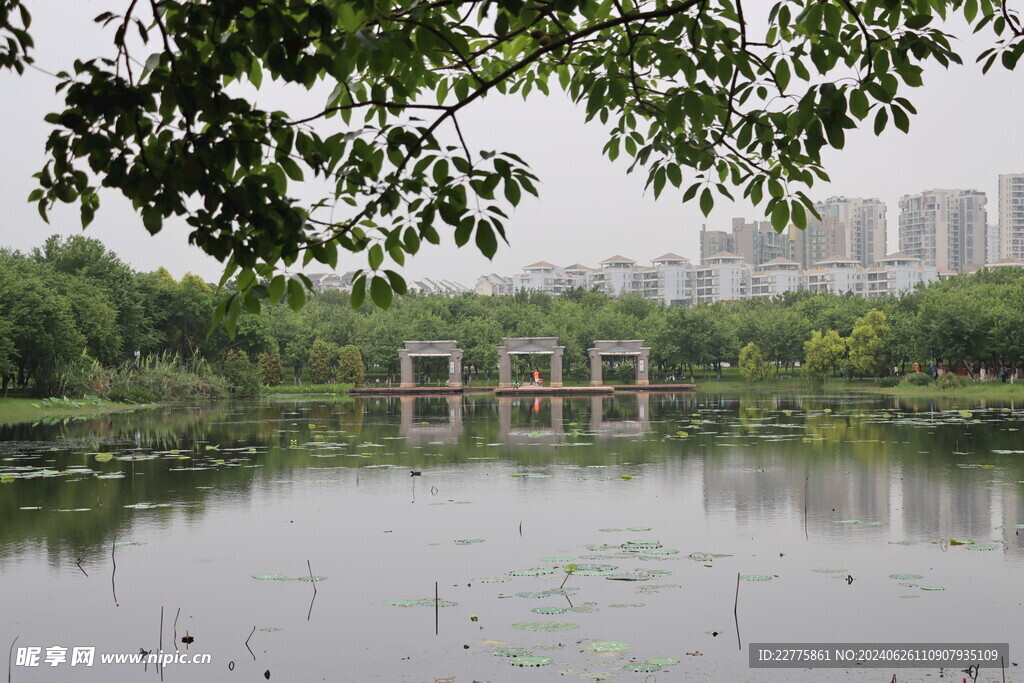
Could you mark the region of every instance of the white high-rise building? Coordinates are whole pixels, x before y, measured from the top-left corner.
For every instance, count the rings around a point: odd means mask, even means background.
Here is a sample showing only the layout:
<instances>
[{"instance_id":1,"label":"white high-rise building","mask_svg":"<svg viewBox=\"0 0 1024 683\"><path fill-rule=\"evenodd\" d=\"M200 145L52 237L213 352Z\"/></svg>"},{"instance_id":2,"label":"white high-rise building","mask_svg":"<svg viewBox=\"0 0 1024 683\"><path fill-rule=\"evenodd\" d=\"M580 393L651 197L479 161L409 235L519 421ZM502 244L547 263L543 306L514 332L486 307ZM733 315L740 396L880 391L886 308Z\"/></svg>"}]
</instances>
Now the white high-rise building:
<instances>
[{"instance_id":1,"label":"white high-rise building","mask_svg":"<svg viewBox=\"0 0 1024 683\"><path fill-rule=\"evenodd\" d=\"M839 196L816 202L815 206L825 223L834 218L843 228L842 236L844 243L835 253L835 257L843 257L856 260L864 267L869 267L886 254L887 225L887 205L878 198L851 198Z\"/></svg>"},{"instance_id":2,"label":"white high-rise building","mask_svg":"<svg viewBox=\"0 0 1024 683\"><path fill-rule=\"evenodd\" d=\"M968 272L984 264L987 256L987 228L986 195L981 191L937 189L911 195L905 195L900 199L899 234L900 251L907 256L921 259L924 264L959 272Z\"/></svg>"},{"instance_id":3,"label":"white high-rise building","mask_svg":"<svg viewBox=\"0 0 1024 683\"><path fill-rule=\"evenodd\" d=\"M909 257L904 254L897 253L877 260L877 266L867 269L864 296L869 298L901 294L912 290L920 283L926 283L938 280L938 270L933 266L924 265L920 259Z\"/></svg>"},{"instance_id":4,"label":"white high-rise building","mask_svg":"<svg viewBox=\"0 0 1024 683\"><path fill-rule=\"evenodd\" d=\"M864 294L865 284L865 270L857 259L849 259L837 258L820 262L807 272L807 289L812 292L829 292L837 294L843 294L850 292L857 294Z\"/></svg>"},{"instance_id":5,"label":"white high-rise building","mask_svg":"<svg viewBox=\"0 0 1024 683\"><path fill-rule=\"evenodd\" d=\"M750 291L751 266L744 261L743 257L727 252L720 252L705 259L701 266L695 268L695 302L708 302L745 299L749 297Z\"/></svg>"},{"instance_id":6,"label":"white high-rise building","mask_svg":"<svg viewBox=\"0 0 1024 683\"><path fill-rule=\"evenodd\" d=\"M1004 258L1024 260L1024 173L1019 174L1000 174L999 179L999 195L998 199L999 207L999 250L993 259L990 255L989 262L993 263Z\"/></svg>"},{"instance_id":7,"label":"white high-rise building","mask_svg":"<svg viewBox=\"0 0 1024 683\"><path fill-rule=\"evenodd\" d=\"M806 276L799 263L792 260L779 257L762 264L751 276L751 282L750 297L770 297L780 295L787 291L798 291L806 287Z\"/></svg>"}]
</instances>

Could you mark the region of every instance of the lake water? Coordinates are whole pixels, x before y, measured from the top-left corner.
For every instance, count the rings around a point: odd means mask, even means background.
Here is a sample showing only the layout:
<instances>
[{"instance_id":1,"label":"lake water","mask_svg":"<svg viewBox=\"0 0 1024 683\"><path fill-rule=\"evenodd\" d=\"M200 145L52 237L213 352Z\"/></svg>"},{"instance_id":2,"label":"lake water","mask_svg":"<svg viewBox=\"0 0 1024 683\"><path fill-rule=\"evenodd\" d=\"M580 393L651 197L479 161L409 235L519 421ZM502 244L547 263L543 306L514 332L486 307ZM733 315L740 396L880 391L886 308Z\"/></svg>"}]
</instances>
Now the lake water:
<instances>
[{"instance_id":1,"label":"lake water","mask_svg":"<svg viewBox=\"0 0 1024 683\"><path fill-rule=\"evenodd\" d=\"M701 393L572 398L291 399L170 407L51 425L0 427L0 648L41 647L39 667L13 666L14 682L153 680L161 675L152 665L100 665L99 654L158 650L211 654L212 664L171 664L161 671L166 681L294 681L512 681L833 680L898 681L964 677L958 669L749 669L750 643L1010 643L1005 680L1020 680L1024 637L1024 406L831 396L720 396ZM45 664L48 647L96 647L96 665ZM978 680L1001 680L998 664L982 670ZM680 660L657 668L647 660Z\"/></svg>"}]
</instances>

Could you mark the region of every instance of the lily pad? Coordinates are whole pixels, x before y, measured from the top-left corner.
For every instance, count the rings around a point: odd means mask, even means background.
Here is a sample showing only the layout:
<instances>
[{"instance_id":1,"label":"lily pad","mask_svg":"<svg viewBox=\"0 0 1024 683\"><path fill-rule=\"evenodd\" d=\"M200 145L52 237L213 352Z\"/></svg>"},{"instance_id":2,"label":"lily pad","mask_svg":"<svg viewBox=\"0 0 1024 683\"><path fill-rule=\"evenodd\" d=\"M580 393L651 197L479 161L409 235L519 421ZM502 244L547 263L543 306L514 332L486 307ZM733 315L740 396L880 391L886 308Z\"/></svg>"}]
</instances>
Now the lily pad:
<instances>
[{"instance_id":1,"label":"lily pad","mask_svg":"<svg viewBox=\"0 0 1024 683\"><path fill-rule=\"evenodd\" d=\"M992 543L976 543L974 544L967 545L966 549L973 551L990 551L999 549L1002 547L1000 544Z\"/></svg>"},{"instance_id":2,"label":"lily pad","mask_svg":"<svg viewBox=\"0 0 1024 683\"><path fill-rule=\"evenodd\" d=\"M515 570L506 573L510 576L515 576L519 577L528 576L537 576L554 574L555 570L551 568L532 568L534 569L522 570Z\"/></svg>"},{"instance_id":3,"label":"lily pad","mask_svg":"<svg viewBox=\"0 0 1024 683\"><path fill-rule=\"evenodd\" d=\"M660 665L647 662L627 663L623 668L627 671L639 673L651 673L660 671L662 667Z\"/></svg>"},{"instance_id":4,"label":"lily pad","mask_svg":"<svg viewBox=\"0 0 1024 683\"><path fill-rule=\"evenodd\" d=\"M663 547L661 542L657 540L637 540L635 541L628 541L620 546L622 548L628 550L634 550L638 549L643 550L654 549L658 549Z\"/></svg>"},{"instance_id":5,"label":"lily pad","mask_svg":"<svg viewBox=\"0 0 1024 683\"><path fill-rule=\"evenodd\" d=\"M597 641L590 643L587 647L587 649L594 652L608 652L623 651L628 649L632 646L627 642L608 641Z\"/></svg>"},{"instance_id":6,"label":"lily pad","mask_svg":"<svg viewBox=\"0 0 1024 683\"><path fill-rule=\"evenodd\" d=\"M328 577L324 576L315 575L311 578L309 575L305 575L296 578L295 580L299 581L308 582L314 581L318 583L321 582L326 581Z\"/></svg>"},{"instance_id":7,"label":"lily pad","mask_svg":"<svg viewBox=\"0 0 1024 683\"><path fill-rule=\"evenodd\" d=\"M817 569L812 569L813 572L820 573L829 573L827 574L836 573L849 573L847 569L823 568Z\"/></svg>"},{"instance_id":8,"label":"lily pad","mask_svg":"<svg viewBox=\"0 0 1024 683\"><path fill-rule=\"evenodd\" d=\"M920 586L920 590L927 591L942 591L946 589L943 587L935 586Z\"/></svg>"},{"instance_id":9,"label":"lily pad","mask_svg":"<svg viewBox=\"0 0 1024 683\"><path fill-rule=\"evenodd\" d=\"M889 578L901 581L913 581L918 580L924 578L924 575L914 574L890 574Z\"/></svg>"},{"instance_id":10,"label":"lily pad","mask_svg":"<svg viewBox=\"0 0 1024 683\"><path fill-rule=\"evenodd\" d=\"M520 657L513 657L508 660L510 665L520 667L539 667L552 664L554 660L550 657L538 656L524 656Z\"/></svg>"},{"instance_id":11,"label":"lily pad","mask_svg":"<svg viewBox=\"0 0 1024 683\"><path fill-rule=\"evenodd\" d=\"M672 658L652 658L648 660L644 663L657 665L661 667L667 666L671 666L679 664L680 660Z\"/></svg>"},{"instance_id":12,"label":"lily pad","mask_svg":"<svg viewBox=\"0 0 1024 683\"><path fill-rule=\"evenodd\" d=\"M579 624L565 622L529 621L523 622L513 623L512 628L523 630L545 632L567 631L579 628Z\"/></svg>"},{"instance_id":13,"label":"lily pad","mask_svg":"<svg viewBox=\"0 0 1024 683\"><path fill-rule=\"evenodd\" d=\"M492 651L492 655L499 657L523 657L532 656L532 652L524 648L508 646L501 646Z\"/></svg>"},{"instance_id":14,"label":"lily pad","mask_svg":"<svg viewBox=\"0 0 1024 683\"><path fill-rule=\"evenodd\" d=\"M563 614L567 612L569 608L559 607L539 607L531 609L531 612L544 615Z\"/></svg>"},{"instance_id":15,"label":"lily pad","mask_svg":"<svg viewBox=\"0 0 1024 683\"><path fill-rule=\"evenodd\" d=\"M633 582L636 581L647 581L651 579L650 575L639 573L619 573L615 574L609 574L604 577L608 580Z\"/></svg>"},{"instance_id":16,"label":"lily pad","mask_svg":"<svg viewBox=\"0 0 1024 683\"><path fill-rule=\"evenodd\" d=\"M112 453L99 453L95 455L95 460L99 462L107 462L111 461L114 457Z\"/></svg>"},{"instance_id":17,"label":"lily pad","mask_svg":"<svg viewBox=\"0 0 1024 683\"><path fill-rule=\"evenodd\" d=\"M482 577L478 578L472 579L472 582L479 583L504 583L512 581L507 577Z\"/></svg>"},{"instance_id":18,"label":"lily pad","mask_svg":"<svg viewBox=\"0 0 1024 683\"><path fill-rule=\"evenodd\" d=\"M676 549L660 548L655 548L653 549L647 549L643 550L643 554L647 555L656 556L661 556L678 555L680 551Z\"/></svg>"},{"instance_id":19,"label":"lily pad","mask_svg":"<svg viewBox=\"0 0 1024 683\"><path fill-rule=\"evenodd\" d=\"M263 580L284 581L289 580L288 578L278 574L261 574L259 575L252 575L252 578L258 580Z\"/></svg>"},{"instance_id":20,"label":"lily pad","mask_svg":"<svg viewBox=\"0 0 1024 683\"><path fill-rule=\"evenodd\" d=\"M740 579L744 581L770 581L773 577L769 575L741 575Z\"/></svg>"},{"instance_id":21,"label":"lily pad","mask_svg":"<svg viewBox=\"0 0 1024 683\"><path fill-rule=\"evenodd\" d=\"M435 598L423 598L416 600L390 600L381 603L388 606L409 607L415 607L419 606L426 607L435 607ZM436 602L438 607L450 607L457 606L457 602L445 600L437 600Z\"/></svg>"},{"instance_id":22,"label":"lily pad","mask_svg":"<svg viewBox=\"0 0 1024 683\"><path fill-rule=\"evenodd\" d=\"M469 545L481 543L485 542L485 539L474 538L472 539L459 539L454 541L455 544L460 545Z\"/></svg>"},{"instance_id":23,"label":"lily pad","mask_svg":"<svg viewBox=\"0 0 1024 683\"><path fill-rule=\"evenodd\" d=\"M628 527L628 531L635 532L645 532L653 530L649 527Z\"/></svg>"}]
</instances>

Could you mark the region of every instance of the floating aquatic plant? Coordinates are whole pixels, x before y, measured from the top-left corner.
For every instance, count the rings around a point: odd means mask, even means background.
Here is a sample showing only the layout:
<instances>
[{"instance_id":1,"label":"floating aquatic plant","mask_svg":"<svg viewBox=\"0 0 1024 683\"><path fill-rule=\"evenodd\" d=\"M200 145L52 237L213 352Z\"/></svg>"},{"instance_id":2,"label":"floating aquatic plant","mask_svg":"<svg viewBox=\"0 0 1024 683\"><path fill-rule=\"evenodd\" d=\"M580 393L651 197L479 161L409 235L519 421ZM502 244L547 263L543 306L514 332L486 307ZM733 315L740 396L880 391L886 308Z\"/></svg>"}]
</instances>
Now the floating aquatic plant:
<instances>
[{"instance_id":1,"label":"floating aquatic plant","mask_svg":"<svg viewBox=\"0 0 1024 683\"><path fill-rule=\"evenodd\" d=\"M415 600L391 600L382 602L382 605L402 607L435 607L435 601L438 607L450 607L457 606L457 602L445 600L435 600L435 598L424 598Z\"/></svg>"},{"instance_id":2,"label":"floating aquatic plant","mask_svg":"<svg viewBox=\"0 0 1024 683\"><path fill-rule=\"evenodd\" d=\"M671 666L679 664L680 660L672 658L652 658L648 660L644 663L657 665L661 667L667 666Z\"/></svg>"},{"instance_id":3,"label":"floating aquatic plant","mask_svg":"<svg viewBox=\"0 0 1024 683\"><path fill-rule=\"evenodd\" d=\"M551 568L531 568L533 569L521 570L517 570L506 572L510 576L515 576L519 577L528 576L537 576L554 574L555 570Z\"/></svg>"},{"instance_id":4,"label":"floating aquatic plant","mask_svg":"<svg viewBox=\"0 0 1024 683\"><path fill-rule=\"evenodd\" d=\"M966 549L973 551L990 551L1000 549L1002 545L995 543L975 543L967 545Z\"/></svg>"},{"instance_id":5,"label":"floating aquatic plant","mask_svg":"<svg viewBox=\"0 0 1024 683\"><path fill-rule=\"evenodd\" d=\"M638 540L634 541L628 541L620 546L622 549L631 550L637 550L658 549L663 547L661 542L657 540Z\"/></svg>"},{"instance_id":6,"label":"floating aquatic plant","mask_svg":"<svg viewBox=\"0 0 1024 683\"><path fill-rule=\"evenodd\" d=\"M627 671L639 673L651 673L660 671L662 667L660 665L647 662L638 662L634 663L628 663L623 668Z\"/></svg>"},{"instance_id":7,"label":"floating aquatic plant","mask_svg":"<svg viewBox=\"0 0 1024 683\"><path fill-rule=\"evenodd\" d=\"M492 651L492 655L499 657L524 657L533 655L531 651L521 647L501 646Z\"/></svg>"},{"instance_id":8,"label":"floating aquatic plant","mask_svg":"<svg viewBox=\"0 0 1024 683\"><path fill-rule=\"evenodd\" d=\"M896 574L890 574L888 578L894 579L900 581L913 581L918 580L924 578L924 575L914 574L902 574L898 573Z\"/></svg>"},{"instance_id":9,"label":"floating aquatic plant","mask_svg":"<svg viewBox=\"0 0 1024 683\"><path fill-rule=\"evenodd\" d=\"M773 577L769 575L741 575L740 579L744 581L770 581Z\"/></svg>"},{"instance_id":10,"label":"floating aquatic plant","mask_svg":"<svg viewBox=\"0 0 1024 683\"><path fill-rule=\"evenodd\" d=\"M460 545L469 545L481 543L485 542L485 539L473 538L471 539L459 539L454 541L455 544Z\"/></svg>"},{"instance_id":11,"label":"floating aquatic plant","mask_svg":"<svg viewBox=\"0 0 1024 683\"><path fill-rule=\"evenodd\" d=\"M631 647L630 643L614 641L596 641L591 643L587 646L587 650L595 652L608 652L625 651Z\"/></svg>"},{"instance_id":12,"label":"floating aquatic plant","mask_svg":"<svg viewBox=\"0 0 1024 683\"><path fill-rule=\"evenodd\" d=\"M520 667L539 667L549 665L553 663L553 659L549 657L539 656L524 656L522 657L513 657L508 660L510 665Z\"/></svg>"},{"instance_id":13,"label":"floating aquatic plant","mask_svg":"<svg viewBox=\"0 0 1024 683\"><path fill-rule=\"evenodd\" d=\"M278 574L261 574L259 575L253 575L252 578L258 580L265 580L284 581L288 580L288 578Z\"/></svg>"},{"instance_id":14,"label":"floating aquatic plant","mask_svg":"<svg viewBox=\"0 0 1024 683\"><path fill-rule=\"evenodd\" d=\"M513 623L512 628L523 630L546 632L567 631L579 628L579 624L565 622L529 621L523 622Z\"/></svg>"},{"instance_id":15,"label":"floating aquatic plant","mask_svg":"<svg viewBox=\"0 0 1024 683\"><path fill-rule=\"evenodd\" d=\"M920 590L927 591L942 591L946 589L943 587L935 586L920 586Z\"/></svg>"},{"instance_id":16,"label":"floating aquatic plant","mask_svg":"<svg viewBox=\"0 0 1024 683\"><path fill-rule=\"evenodd\" d=\"M479 583L504 583L512 581L507 577L482 577L478 578L472 579L472 582Z\"/></svg>"},{"instance_id":17,"label":"floating aquatic plant","mask_svg":"<svg viewBox=\"0 0 1024 683\"><path fill-rule=\"evenodd\" d=\"M531 609L531 611L538 614L547 615L562 614L568 611L568 608L552 606L550 607L539 607Z\"/></svg>"}]
</instances>

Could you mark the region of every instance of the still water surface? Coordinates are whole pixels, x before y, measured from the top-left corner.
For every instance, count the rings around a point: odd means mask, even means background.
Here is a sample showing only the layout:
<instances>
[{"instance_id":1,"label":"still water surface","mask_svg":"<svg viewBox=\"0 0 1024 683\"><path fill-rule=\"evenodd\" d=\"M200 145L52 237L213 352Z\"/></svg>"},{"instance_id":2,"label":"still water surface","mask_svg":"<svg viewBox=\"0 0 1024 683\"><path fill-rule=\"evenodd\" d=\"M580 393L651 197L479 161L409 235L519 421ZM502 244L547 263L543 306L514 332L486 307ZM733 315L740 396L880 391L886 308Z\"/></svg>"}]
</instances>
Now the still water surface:
<instances>
[{"instance_id":1,"label":"still water surface","mask_svg":"<svg viewBox=\"0 0 1024 683\"><path fill-rule=\"evenodd\" d=\"M96 646L98 654L159 649L170 651L175 637L193 636L188 653L211 653L212 665L168 665L164 681L262 681L267 670L271 681L481 681L864 680L961 680L962 672L947 670L750 670L747 646L759 642L1010 642L1007 680L1021 680L1024 645L1024 406L855 397L679 394L641 394L599 398L496 399L492 397L272 401L173 407L58 425L0 427L0 644L8 646ZM153 666L44 666L13 668L13 681L103 681L159 678ZM541 668L516 668L495 652L550 658ZM561 631L522 630L523 622L569 624ZM628 643L628 649L592 652L592 642ZM647 659L681 660L645 673ZM386 605L387 601L430 599L429 606ZM1001 671L983 669L979 680L1000 680ZM434 609L435 582L446 606ZM565 579L568 563L581 570Z\"/></svg>"}]
</instances>

